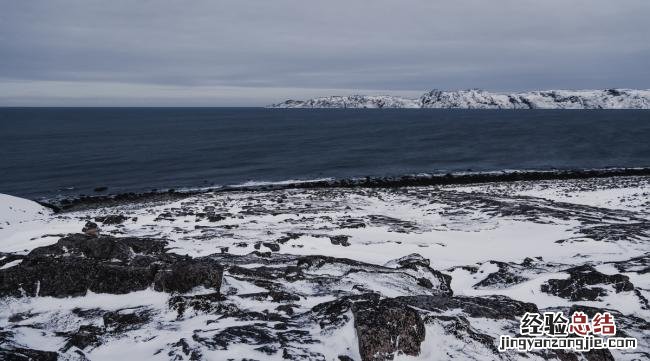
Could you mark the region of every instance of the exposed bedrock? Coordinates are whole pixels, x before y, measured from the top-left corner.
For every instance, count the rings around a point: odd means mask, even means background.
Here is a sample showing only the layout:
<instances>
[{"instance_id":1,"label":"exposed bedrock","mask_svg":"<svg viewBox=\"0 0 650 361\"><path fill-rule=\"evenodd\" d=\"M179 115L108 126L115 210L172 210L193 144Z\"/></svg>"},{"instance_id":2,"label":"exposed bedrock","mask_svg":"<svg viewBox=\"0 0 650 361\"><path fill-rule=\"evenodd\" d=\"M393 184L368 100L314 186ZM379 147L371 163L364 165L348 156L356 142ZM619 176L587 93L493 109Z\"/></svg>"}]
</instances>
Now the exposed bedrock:
<instances>
[{"instance_id":1,"label":"exposed bedrock","mask_svg":"<svg viewBox=\"0 0 650 361\"><path fill-rule=\"evenodd\" d=\"M122 294L145 289L153 284L155 290L169 292L186 292L199 285L219 291L223 269L216 261L208 258L194 258L165 253L166 241L143 238L116 238L107 236L95 237L79 234L74 234L61 239L55 244L34 249L17 265L0 271L0 296L48 296L61 297L86 295L87 291L102 293Z\"/></svg>"},{"instance_id":2,"label":"exposed bedrock","mask_svg":"<svg viewBox=\"0 0 650 361\"><path fill-rule=\"evenodd\" d=\"M424 326L429 323L440 325L446 334L465 342L476 342L486 349L493 355L498 354L495 337L483 333L475 328L469 319L485 319L515 323L520 316L527 312L538 312L537 306L531 303L516 301L504 296L476 297L437 295L406 296L382 299L376 292L358 295L346 296L333 301L322 303L311 309L311 317L323 329L338 328L350 321L348 316L351 312L358 341L360 355L363 361L378 361L393 360L396 355L402 354L416 356L421 353L421 344L428 338L441 337L435 334L427 335Z\"/></svg>"},{"instance_id":3,"label":"exposed bedrock","mask_svg":"<svg viewBox=\"0 0 650 361\"><path fill-rule=\"evenodd\" d=\"M359 351L363 361L375 361L392 360L395 354L400 353L413 356L417 356L420 352L420 344L425 340L425 330L424 323L418 313L407 305L392 299L385 299L378 302L364 301L354 303L352 309L354 317L354 324L358 339Z\"/></svg>"},{"instance_id":4,"label":"exposed bedrock","mask_svg":"<svg viewBox=\"0 0 650 361\"><path fill-rule=\"evenodd\" d=\"M571 268L565 271L571 275L566 279L551 279L541 286L541 291L574 301L592 301L599 300L603 297L608 295L608 288L612 289L617 293L625 291L634 291L634 285L629 281L629 277L621 274L609 275L599 272L591 266L587 265L580 266Z\"/></svg>"}]
</instances>

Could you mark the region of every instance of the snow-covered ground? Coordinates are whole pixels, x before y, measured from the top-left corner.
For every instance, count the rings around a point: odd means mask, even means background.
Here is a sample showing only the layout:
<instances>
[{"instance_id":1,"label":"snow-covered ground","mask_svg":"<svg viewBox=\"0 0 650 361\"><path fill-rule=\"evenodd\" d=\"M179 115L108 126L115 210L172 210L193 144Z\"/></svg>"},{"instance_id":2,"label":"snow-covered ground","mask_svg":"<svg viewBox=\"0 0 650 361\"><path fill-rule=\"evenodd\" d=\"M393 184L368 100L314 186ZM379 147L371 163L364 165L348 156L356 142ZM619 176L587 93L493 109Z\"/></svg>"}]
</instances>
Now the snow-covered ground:
<instances>
[{"instance_id":1,"label":"snow-covered ground","mask_svg":"<svg viewBox=\"0 0 650 361\"><path fill-rule=\"evenodd\" d=\"M519 321L512 315L477 315L466 303L489 303L495 309L521 308L530 302L540 310L566 310L577 305L616 311L620 321L619 329L639 339L639 349L611 352L616 359L631 360L647 357L650 286L650 177L620 177L582 180L499 183L471 185L388 188L294 189L205 193L166 203L140 203L57 214L31 201L0 194L0 273L19 266L34 249L53 244L69 233L79 233L88 220L98 223L101 236L156 238L166 241L169 253L215 259L224 266L220 300L205 301L206 307L192 306L190 301L213 292L201 287L183 295L184 301L150 288L124 294L101 294L90 292L82 297L4 297L0 303L0 348L51 351L66 359L114 360L119 358L170 360L192 359L221 360L260 359L368 360L363 350L363 311L347 306L348 298L378 294L381 299L399 299L422 314L425 335L418 357L399 347L398 360L465 359L519 359L522 354L494 352L500 334L516 335ZM414 296L445 297L461 306L430 309ZM565 288L550 292L548 286L559 280L570 284ZM561 355L537 352L531 359L556 359ZM113 323L118 313L130 316L127 324ZM185 302L182 314L177 304ZM597 289L596 296L586 291Z\"/></svg>"}]
</instances>

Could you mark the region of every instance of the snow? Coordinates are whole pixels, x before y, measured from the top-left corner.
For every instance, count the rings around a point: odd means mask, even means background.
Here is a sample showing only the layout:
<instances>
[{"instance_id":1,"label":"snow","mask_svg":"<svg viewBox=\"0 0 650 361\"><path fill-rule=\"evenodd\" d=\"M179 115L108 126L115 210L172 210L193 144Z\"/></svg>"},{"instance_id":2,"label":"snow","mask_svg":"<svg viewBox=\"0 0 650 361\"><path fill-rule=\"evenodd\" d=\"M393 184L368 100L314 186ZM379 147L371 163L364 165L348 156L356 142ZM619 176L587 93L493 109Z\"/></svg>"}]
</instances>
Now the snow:
<instances>
[{"instance_id":1,"label":"snow","mask_svg":"<svg viewBox=\"0 0 650 361\"><path fill-rule=\"evenodd\" d=\"M21 260L15 260L10 262L9 262L4 265L0 267L0 270L5 269L7 269L17 265L21 263L23 261Z\"/></svg>"},{"instance_id":2,"label":"snow","mask_svg":"<svg viewBox=\"0 0 650 361\"><path fill-rule=\"evenodd\" d=\"M448 91L433 90L424 94L418 99L410 99L387 96L333 96L316 98L303 101L299 100L290 100L269 106L273 108L450 108L473 109L650 109L650 90L618 89L594 90L558 90L536 91L516 93L497 93L476 89Z\"/></svg>"},{"instance_id":3,"label":"snow","mask_svg":"<svg viewBox=\"0 0 650 361\"><path fill-rule=\"evenodd\" d=\"M4 194L0 194L0 252L20 252L25 253L34 248L50 244L57 241L59 237L53 236L47 236L52 234L74 232L79 231L75 228L71 228L69 220L58 221L51 210L32 201Z\"/></svg>"},{"instance_id":4,"label":"snow","mask_svg":"<svg viewBox=\"0 0 650 361\"><path fill-rule=\"evenodd\" d=\"M354 95L352 96L335 96L315 98L306 101L288 100L282 103L272 105L273 108L420 108L419 100L409 99L391 96L374 96Z\"/></svg>"},{"instance_id":5,"label":"snow","mask_svg":"<svg viewBox=\"0 0 650 361\"><path fill-rule=\"evenodd\" d=\"M25 199L4 194L0 194L0 227L5 227L15 223L21 223L30 221L40 217L49 215L51 214L51 210L44 207L35 202Z\"/></svg>"},{"instance_id":6,"label":"snow","mask_svg":"<svg viewBox=\"0 0 650 361\"><path fill-rule=\"evenodd\" d=\"M415 270L397 274L395 259L416 253L430 261L431 268L452 276L451 287L455 295L470 296L504 295L518 301L533 302L541 309L567 307L577 303L541 291L541 285L551 279L567 279L565 269L587 263L605 274L625 274L644 297L650 299L650 278L647 273L621 272L613 263L648 254L648 237L598 240L582 233L585 226L627 224L649 220L648 199L650 188L647 177L597 180L524 182L396 189L290 189L267 191L240 191L206 193L167 203L136 204L57 214L31 201L0 194L0 252L23 254L36 247L56 242L61 234L79 232L87 219L110 214L124 214L128 219L120 225L100 225L101 233L116 236L145 236L167 239L173 253L203 256L219 253L226 246L230 254L244 255L256 251L255 242L273 242L290 234L294 236L279 245L281 254L333 256L387 267L381 272L350 271L350 267L330 264L303 271L311 276L330 275L340 277L339 281L327 285L328 290L351 294L359 284L386 297L426 294L427 289L414 287L406 278L421 277ZM143 328L126 332L97 347L83 350L93 361L126 358L169 360L169 346L184 337L193 348L195 331L210 338L227 327L259 323L187 311L181 319L167 305L170 295L148 289L123 295L97 294L69 298L33 297L0 300L0 328L11 328L18 343L31 348L57 351L65 340L56 333L75 331L82 322L102 325L101 317L83 320L71 314L73 309L116 311L133 307L145 307L154 311L153 320ZM450 336L439 321L426 324L426 338L419 356L396 355L395 360L427 360L448 359L450 354L466 359L495 359L494 354L481 343ZM313 338L321 342L309 345L310 351L322 353L330 361L343 354L360 361L353 319L350 313L346 324L332 330L310 329ZM224 274L222 291L238 309L259 312L273 311L277 305L265 300L241 296L267 290L234 274ZM616 309L626 315L650 320L650 314L634 292L615 292L611 288L609 294L598 301L578 302L588 306ZM317 294L306 280L298 280L282 287L301 298L295 302L296 313L307 312L318 304L336 299L333 293ZM256 345L232 344L226 350L200 349L206 359L248 358L270 360L282 360L282 351L271 356L255 350ZM511 285L480 287L474 286L500 268L491 261L505 262L526 280ZM471 319L471 326L490 334L507 333L508 322ZM539 215L507 213L502 209L512 205L541 210ZM217 214L225 214L224 219L213 223L197 215L212 206ZM334 245L329 236L348 236L349 246ZM10 316L25 313L35 315L25 321L9 322ZM520 266L524 259L542 257L534 266L526 269ZM275 267L256 260L240 267ZM1 270L20 265L21 259L2 264ZM165 212L172 214L170 221L156 218ZM47 325L43 331L29 328L34 324ZM359 220L363 227L347 227ZM198 289L195 294L209 291ZM262 245L260 251L270 251Z\"/></svg>"}]
</instances>

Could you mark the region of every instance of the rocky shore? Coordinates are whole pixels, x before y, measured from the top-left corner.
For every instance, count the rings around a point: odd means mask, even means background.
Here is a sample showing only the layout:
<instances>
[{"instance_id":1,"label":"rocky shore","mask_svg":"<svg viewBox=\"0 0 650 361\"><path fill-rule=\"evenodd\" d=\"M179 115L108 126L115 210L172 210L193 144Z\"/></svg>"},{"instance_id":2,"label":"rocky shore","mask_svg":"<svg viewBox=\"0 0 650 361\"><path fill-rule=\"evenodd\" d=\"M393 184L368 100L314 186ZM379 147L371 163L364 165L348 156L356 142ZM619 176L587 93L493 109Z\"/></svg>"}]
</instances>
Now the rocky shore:
<instances>
[{"instance_id":1,"label":"rocky shore","mask_svg":"<svg viewBox=\"0 0 650 361\"><path fill-rule=\"evenodd\" d=\"M56 211L30 201L2 195L0 215L0 360L319 360L360 361L401 360L642 360L650 357L650 304L650 178L642 169L619 174L568 174L548 180L545 174L467 175L356 181L352 184L335 183L141 196L104 196L61 204ZM573 312L577 309L591 315L607 310L615 316L620 337L637 337L639 347L629 350L498 352L499 335L519 335L519 319L525 312Z\"/></svg>"},{"instance_id":2,"label":"rocky shore","mask_svg":"<svg viewBox=\"0 0 650 361\"><path fill-rule=\"evenodd\" d=\"M637 168L617 168L570 170L524 171L478 172L473 171L439 174L427 174L409 175L390 177L369 177L346 179L333 179L270 184L263 185L210 188L202 190L189 190L177 191L173 189L165 191L157 191L138 193L128 193L101 195L84 195L77 197L41 202L41 204L58 212L65 212L103 207L110 207L145 202L170 202L198 195L202 193L222 192L261 191L295 189L340 188L384 188L418 186L455 185L525 181L564 180L640 176L650 176L650 168L645 167Z\"/></svg>"}]
</instances>

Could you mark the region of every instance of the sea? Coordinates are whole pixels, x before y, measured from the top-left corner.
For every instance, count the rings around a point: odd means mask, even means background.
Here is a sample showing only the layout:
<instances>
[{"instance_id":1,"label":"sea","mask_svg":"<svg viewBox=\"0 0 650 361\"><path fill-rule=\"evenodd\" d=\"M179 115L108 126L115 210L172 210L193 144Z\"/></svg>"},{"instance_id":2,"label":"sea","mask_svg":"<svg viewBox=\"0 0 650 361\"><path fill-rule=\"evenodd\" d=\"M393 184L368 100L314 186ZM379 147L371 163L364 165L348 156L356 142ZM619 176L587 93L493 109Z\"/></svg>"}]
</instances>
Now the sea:
<instances>
[{"instance_id":1,"label":"sea","mask_svg":"<svg viewBox=\"0 0 650 361\"><path fill-rule=\"evenodd\" d=\"M40 200L98 194L137 192L192 189L229 186L295 182L318 179L329 179L511 170L563 170L650 166L650 110L456 110L419 109L299 109L231 108L0 108L0 193Z\"/></svg>"}]
</instances>

